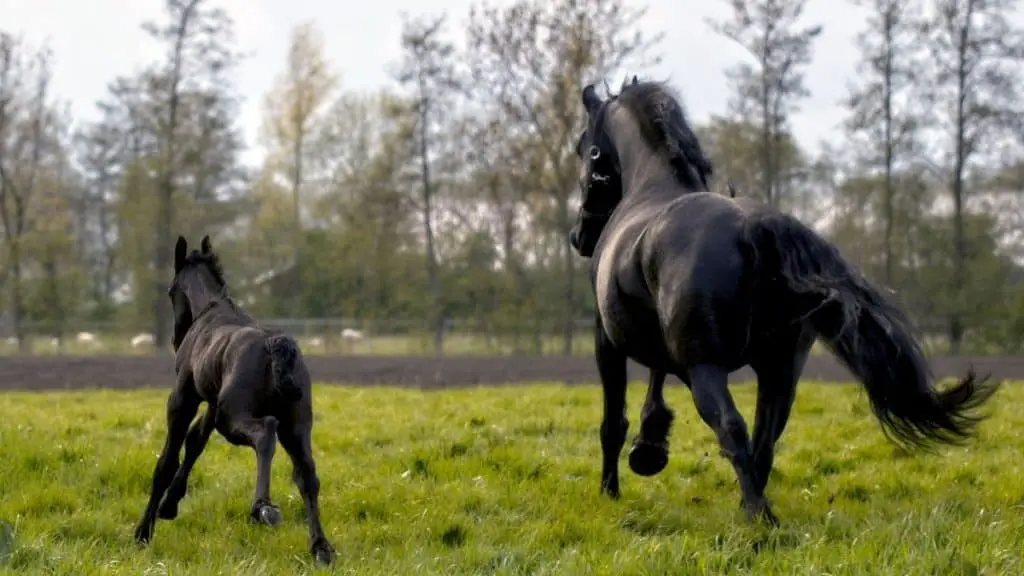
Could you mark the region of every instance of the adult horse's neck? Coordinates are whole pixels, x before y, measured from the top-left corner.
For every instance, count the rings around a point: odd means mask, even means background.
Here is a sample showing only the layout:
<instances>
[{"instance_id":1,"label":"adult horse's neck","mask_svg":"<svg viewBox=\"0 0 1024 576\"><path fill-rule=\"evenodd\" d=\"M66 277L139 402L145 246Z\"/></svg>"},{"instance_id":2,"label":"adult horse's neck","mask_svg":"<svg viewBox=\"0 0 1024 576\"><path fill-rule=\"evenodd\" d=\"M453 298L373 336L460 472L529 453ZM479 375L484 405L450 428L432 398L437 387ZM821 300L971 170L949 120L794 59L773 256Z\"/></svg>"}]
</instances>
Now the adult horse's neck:
<instances>
[{"instance_id":1,"label":"adult horse's neck","mask_svg":"<svg viewBox=\"0 0 1024 576\"><path fill-rule=\"evenodd\" d=\"M641 133L639 125L628 110L621 106L615 106L607 120L611 129L609 133L619 159L623 189L623 200L631 199L635 200L654 195L678 195L680 187L676 179L675 173L664 154L649 145Z\"/></svg>"}]
</instances>

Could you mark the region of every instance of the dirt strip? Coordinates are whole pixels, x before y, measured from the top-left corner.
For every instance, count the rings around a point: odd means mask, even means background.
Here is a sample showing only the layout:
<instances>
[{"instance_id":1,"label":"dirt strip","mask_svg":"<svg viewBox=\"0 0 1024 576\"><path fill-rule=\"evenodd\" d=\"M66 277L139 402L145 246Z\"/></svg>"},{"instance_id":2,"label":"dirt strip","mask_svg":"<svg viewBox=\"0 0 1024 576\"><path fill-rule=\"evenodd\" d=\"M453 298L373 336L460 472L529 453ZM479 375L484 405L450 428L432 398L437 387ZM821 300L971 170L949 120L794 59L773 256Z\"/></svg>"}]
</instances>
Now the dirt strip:
<instances>
[{"instance_id":1,"label":"dirt strip","mask_svg":"<svg viewBox=\"0 0 1024 576\"><path fill-rule=\"evenodd\" d=\"M314 380L355 385L402 385L429 389L483 385L497 385L541 381L575 383L595 383L598 377L594 360L589 357L450 357L439 359L427 357L338 356L334 357L310 356L307 360ZM52 357L0 357L0 390L43 390L95 388L128 389L151 387L169 388L174 380L171 356L125 357ZM990 373L997 379L1024 380L1024 357L937 357L932 359L933 370L939 378L962 376L972 363L979 373ZM804 373L804 379L835 381L852 381L850 373L829 356L810 358ZM732 374L733 382L750 381L754 376L747 368ZM630 366L630 378L646 379L647 371L635 364Z\"/></svg>"}]
</instances>

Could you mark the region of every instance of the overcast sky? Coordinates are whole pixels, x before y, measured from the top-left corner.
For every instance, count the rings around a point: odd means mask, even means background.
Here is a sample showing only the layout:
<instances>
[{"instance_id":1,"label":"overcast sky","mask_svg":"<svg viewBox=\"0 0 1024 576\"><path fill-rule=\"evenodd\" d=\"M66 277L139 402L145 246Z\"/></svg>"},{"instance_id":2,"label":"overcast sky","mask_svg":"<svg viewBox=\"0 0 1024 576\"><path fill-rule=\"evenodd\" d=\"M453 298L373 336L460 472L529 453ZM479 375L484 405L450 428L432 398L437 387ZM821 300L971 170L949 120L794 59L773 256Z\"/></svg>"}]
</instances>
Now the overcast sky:
<instances>
[{"instance_id":1,"label":"overcast sky","mask_svg":"<svg viewBox=\"0 0 1024 576\"><path fill-rule=\"evenodd\" d=\"M238 72L237 82L244 99L241 121L250 145L255 146L262 95L283 67L290 30L297 24L312 19L325 36L327 55L341 75L346 89L375 89L391 82L387 67L398 58L402 12L449 13L452 33L459 34L471 0L212 0L227 9L235 19L240 48L249 54ZM34 43L49 41L56 55L55 91L70 102L76 118L94 117L94 102L104 95L106 84L116 76L130 73L159 56L159 49L138 26L143 19L159 17L163 0L0 0L0 27L9 32L21 32ZM644 26L650 33L664 32L662 65L646 72L656 79L669 80L679 93L695 122L725 110L729 92L723 70L748 56L737 45L711 32L705 18L718 18L728 13L725 0L651 0ZM857 55L852 39L865 20L862 11L843 0L811 0L806 11L805 22L824 24L824 34L816 41L814 62L807 70L807 85L813 95L802 103L802 111L792 119L796 135L806 147L814 148L821 139L835 137L844 114L839 103L855 70ZM259 151L254 149L245 156L248 161L258 161ZM622 79L608 79L614 86Z\"/></svg>"}]
</instances>

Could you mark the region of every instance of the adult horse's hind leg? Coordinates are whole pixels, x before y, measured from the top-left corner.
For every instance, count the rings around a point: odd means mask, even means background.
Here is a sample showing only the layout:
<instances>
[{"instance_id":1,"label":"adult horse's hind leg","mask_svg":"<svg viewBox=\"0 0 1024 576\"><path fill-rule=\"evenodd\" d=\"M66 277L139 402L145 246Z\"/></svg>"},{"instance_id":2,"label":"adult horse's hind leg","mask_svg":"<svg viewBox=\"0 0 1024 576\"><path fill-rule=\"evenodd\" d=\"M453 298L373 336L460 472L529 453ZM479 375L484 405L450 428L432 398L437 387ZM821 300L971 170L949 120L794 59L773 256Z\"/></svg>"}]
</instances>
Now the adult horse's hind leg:
<instances>
[{"instance_id":1,"label":"adult horse's hind leg","mask_svg":"<svg viewBox=\"0 0 1024 576\"><path fill-rule=\"evenodd\" d=\"M320 484L312 454L311 445L312 413L308 407L302 410L295 422L284 422L278 433L278 437L283 447L290 457L293 465L293 478L303 498L308 520L311 552L318 561L327 564L333 562L335 550L328 540L321 524L318 499Z\"/></svg>"},{"instance_id":2,"label":"adult horse's hind leg","mask_svg":"<svg viewBox=\"0 0 1024 576\"><path fill-rule=\"evenodd\" d=\"M270 494L271 465L275 451L277 439L278 420L271 416L257 418L247 415L226 413L223 409L217 412L217 427L229 442L236 445L243 445L251 447L255 450L257 461L257 480L250 515L254 520L272 527L280 524L282 518L279 508L272 504Z\"/></svg>"},{"instance_id":3,"label":"adult horse's hind leg","mask_svg":"<svg viewBox=\"0 0 1024 576\"><path fill-rule=\"evenodd\" d=\"M193 467L203 451L215 426L216 407L211 405L200 419L192 425L188 432L185 442L185 452L184 457L158 509L157 513L159 518L170 520L176 518L180 501L186 494L188 478Z\"/></svg>"},{"instance_id":4,"label":"adult horse's hind leg","mask_svg":"<svg viewBox=\"0 0 1024 576\"><path fill-rule=\"evenodd\" d=\"M620 494L618 467L618 459L625 441L629 424L625 415L627 378L627 357L610 342L605 333L599 317L596 328L596 357L603 390L604 410L600 433L603 456L601 483L601 492L606 493L613 498L618 498Z\"/></svg>"},{"instance_id":5,"label":"adult horse's hind leg","mask_svg":"<svg viewBox=\"0 0 1024 576\"><path fill-rule=\"evenodd\" d=\"M663 390L666 375L664 371L651 370L647 395L642 409L640 431L629 453L629 465L634 472L642 476L652 476L662 471L668 463L668 436L674 416L672 412L667 406L664 399Z\"/></svg>"},{"instance_id":6,"label":"adult horse's hind leg","mask_svg":"<svg viewBox=\"0 0 1024 576\"><path fill-rule=\"evenodd\" d=\"M757 375L757 400L753 444L753 455L757 489L763 492L767 485L773 465L775 444L781 436L787 424L795 397L797 385L815 338L814 333L797 326L793 334L776 339L777 344L770 345L758 354L752 366Z\"/></svg>"},{"instance_id":7,"label":"adult horse's hind leg","mask_svg":"<svg viewBox=\"0 0 1024 576\"><path fill-rule=\"evenodd\" d=\"M704 364L695 366L690 371L691 389L698 412L705 423L714 430L723 453L732 463L740 485L745 509L752 520L760 516L774 525L777 521L757 484L753 458L745 421L737 409L728 388L728 372L717 366Z\"/></svg>"},{"instance_id":8,"label":"adult horse's hind leg","mask_svg":"<svg viewBox=\"0 0 1024 576\"><path fill-rule=\"evenodd\" d=\"M191 422L198 410L201 400L195 390L191 377L180 377L174 391L170 394L167 404L167 421L168 431L163 448L155 466L150 497L146 508L134 532L134 537L137 542L146 543L150 541L155 525L158 506L179 467L179 454L186 437Z\"/></svg>"}]
</instances>

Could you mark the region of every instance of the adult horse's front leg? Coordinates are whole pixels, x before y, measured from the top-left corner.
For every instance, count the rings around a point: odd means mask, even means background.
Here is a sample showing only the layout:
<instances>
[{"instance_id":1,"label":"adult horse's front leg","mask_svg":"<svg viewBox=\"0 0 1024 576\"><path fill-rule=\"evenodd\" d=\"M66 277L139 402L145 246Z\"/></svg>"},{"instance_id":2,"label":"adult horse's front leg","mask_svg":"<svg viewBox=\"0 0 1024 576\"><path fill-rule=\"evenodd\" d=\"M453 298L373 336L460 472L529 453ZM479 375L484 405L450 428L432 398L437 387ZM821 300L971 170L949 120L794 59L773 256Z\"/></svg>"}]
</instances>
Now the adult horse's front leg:
<instances>
[{"instance_id":1,"label":"adult horse's front leg","mask_svg":"<svg viewBox=\"0 0 1024 576\"><path fill-rule=\"evenodd\" d=\"M629 466L637 474L643 476L652 476L662 471L668 463L668 436L674 416L664 400L663 389L666 376L665 371L651 370L648 391L642 411L640 432L634 441L629 454Z\"/></svg>"},{"instance_id":2,"label":"adult horse's front leg","mask_svg":"<svg viewBox=\"0 0 1024 576\"><path fill-rule=\"evenodd\" d=\"M691 389L698 412L705 423L715 432L724 456L728 458L734 467L741 489L744 508L752 520L762 517L772 524L776 524L777 520L763 494L763 486L758 485L756 470L745 421L737 409L728 390L728 372L717 366L704 364L695 366L690 370Z\"/></svg>"},{"instance_id":3,"label":"adult horse's front leg","mask_svg":"<svg viewBox=\"0 0 1024 576\"><path fill-rule=\"evenodd\" d=\"M607 337L599 317L596 327L596 356L598 369L602 384L604 401L604 410L600 433L603 456L601 483L601 492L617 499L620 495L618 467L618 459L625 441L629 424L625 414L626 404L627 370L627 358Z\"/></svg>"}]
</instances>

